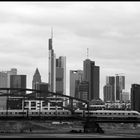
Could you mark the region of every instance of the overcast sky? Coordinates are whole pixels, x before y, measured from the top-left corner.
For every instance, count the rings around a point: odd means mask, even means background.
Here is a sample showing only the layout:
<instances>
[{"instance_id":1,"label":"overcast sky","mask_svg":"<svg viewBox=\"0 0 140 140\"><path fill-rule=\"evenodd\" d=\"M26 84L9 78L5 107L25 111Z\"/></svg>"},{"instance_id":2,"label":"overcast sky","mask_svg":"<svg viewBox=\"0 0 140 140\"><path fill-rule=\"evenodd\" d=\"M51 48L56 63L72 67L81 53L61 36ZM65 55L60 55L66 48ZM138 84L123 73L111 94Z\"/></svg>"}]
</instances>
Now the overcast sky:
<instances>
[{"instance_id":1,"label":"overcast sky","mask_svg":"<svg viewBox=\"0 0 140 140\"><path fill-rule=\"evenodd\" d=\"M0 71L7 70L14 68L18 68L18 74L27 74L27 87L31 89L32 82L32 78L36 68L38 67L42 78L42 82L48 82L48 39L50 36L50 30L52 26L54 31L53 47L57 57L62 56L66 56L67 78L67 96L69 93L69 70L83 69L83 62L86 58L87 48L89 48L89 58L94 61L96 65L100 66L100 97L102 98L103 87L105 84L105 79L107 75L114 75L118 73L123 73L126 77L126 91L130 91L131 84L136 83L140 84L140 2L0 2Z\"/></svg>"}]
</instances>

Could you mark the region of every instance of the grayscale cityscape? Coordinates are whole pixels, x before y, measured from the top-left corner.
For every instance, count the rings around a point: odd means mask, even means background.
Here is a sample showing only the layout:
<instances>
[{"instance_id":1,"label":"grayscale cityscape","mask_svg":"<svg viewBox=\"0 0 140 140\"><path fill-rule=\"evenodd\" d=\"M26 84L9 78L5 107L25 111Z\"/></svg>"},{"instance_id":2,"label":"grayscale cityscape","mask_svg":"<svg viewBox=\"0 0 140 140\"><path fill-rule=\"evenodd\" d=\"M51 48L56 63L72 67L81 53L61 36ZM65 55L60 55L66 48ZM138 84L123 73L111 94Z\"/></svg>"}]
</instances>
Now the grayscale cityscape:
<instances>
[{"instance_id":1,"label":"grayscale cityscape","mask_svg":"<svg viewBox=\"0 0 140 140\"><path fill-rule=\"evenodd\" d=\"M140 71L140 57L139 53L140 35L140 2L0 2L0 138L79 138L140 138Z\"/></svg>"}]
</instances>

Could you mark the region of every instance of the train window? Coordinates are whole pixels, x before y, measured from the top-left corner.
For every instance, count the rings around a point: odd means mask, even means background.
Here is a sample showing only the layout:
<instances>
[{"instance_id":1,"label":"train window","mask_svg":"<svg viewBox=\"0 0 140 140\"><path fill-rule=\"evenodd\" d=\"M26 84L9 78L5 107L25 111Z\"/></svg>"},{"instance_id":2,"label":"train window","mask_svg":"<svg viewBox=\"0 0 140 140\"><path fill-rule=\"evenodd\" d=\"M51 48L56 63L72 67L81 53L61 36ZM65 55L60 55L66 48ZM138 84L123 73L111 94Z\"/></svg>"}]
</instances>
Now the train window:
<instances>
[{"instance_id":1,"label":"train window","mask_svg":"<svg viewBox=\"0 0 140 140\"><path fill-rule=\"evenodd\" d=\"M127 114L130 115L130 113Z\"/></svg>"}]
</instances>

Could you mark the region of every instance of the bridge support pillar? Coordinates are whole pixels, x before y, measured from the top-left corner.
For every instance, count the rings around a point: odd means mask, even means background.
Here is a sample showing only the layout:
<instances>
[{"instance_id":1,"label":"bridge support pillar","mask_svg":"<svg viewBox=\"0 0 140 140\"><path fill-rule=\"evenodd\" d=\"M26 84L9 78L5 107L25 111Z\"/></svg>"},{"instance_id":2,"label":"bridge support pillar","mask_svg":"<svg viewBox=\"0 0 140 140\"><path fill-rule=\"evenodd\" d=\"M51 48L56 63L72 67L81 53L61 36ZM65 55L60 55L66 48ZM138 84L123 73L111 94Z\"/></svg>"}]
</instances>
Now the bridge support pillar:
<instances>
[{"instance_id":1,"label":"bridge support pillar","mask_svg":"<svg viewBox=\"0 0 140 140\"><path fill-rule=\"evenodd\" d=\"M89 117L85 122L85 123L83 127L84 129L84 133L104 133L104 132L97 122L96 122L92 119L93 120L89 120Z\"/></svg>"}]
</instances>

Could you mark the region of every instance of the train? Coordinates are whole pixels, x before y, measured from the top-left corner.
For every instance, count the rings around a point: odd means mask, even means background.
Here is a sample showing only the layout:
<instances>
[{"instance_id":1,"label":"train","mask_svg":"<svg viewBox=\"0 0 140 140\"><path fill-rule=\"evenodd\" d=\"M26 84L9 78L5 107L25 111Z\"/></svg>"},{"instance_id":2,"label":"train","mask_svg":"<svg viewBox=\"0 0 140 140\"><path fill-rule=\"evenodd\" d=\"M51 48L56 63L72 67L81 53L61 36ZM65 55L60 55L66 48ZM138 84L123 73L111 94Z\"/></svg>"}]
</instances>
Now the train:
<instances>
[{"instance_id":1,"label":"train","mask_svg":"<svg viewBox=\"0 0 140 140\"><path fill-rule=\"evenodd\" d=\"M51 117L49 118L54 117L62 117L69 118L73 116L78 117L89 117L106 118L130 118L128 119L136 118L134 119L140 118L140 113L136 111L131 111L109 110L96 110L92 111L94 110L89 111L83 110L75 110L74 114L72 114L72 112L68 110L0 110L0 120L1 118L12 117L32 117L30 118L37 117Z\"/></svg>"}]
</instances>

